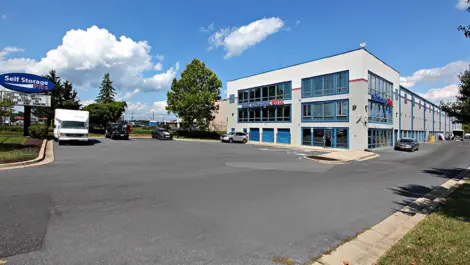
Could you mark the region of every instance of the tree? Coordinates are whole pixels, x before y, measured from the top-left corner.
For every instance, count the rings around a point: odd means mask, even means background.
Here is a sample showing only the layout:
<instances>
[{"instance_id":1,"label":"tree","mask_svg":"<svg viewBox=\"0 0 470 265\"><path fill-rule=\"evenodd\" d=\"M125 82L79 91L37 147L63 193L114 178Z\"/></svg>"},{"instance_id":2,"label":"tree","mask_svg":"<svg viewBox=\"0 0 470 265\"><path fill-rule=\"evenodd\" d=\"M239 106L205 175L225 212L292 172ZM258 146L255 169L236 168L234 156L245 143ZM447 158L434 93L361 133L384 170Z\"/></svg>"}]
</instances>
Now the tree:
<instances>
[{"instance_id":1,"label":"tree","mask_svg":"<svg viewBox=\"0 0 470 265\"><path fill-rule=\"evenodd\" d=\"M457 122L466 124L470 122L470 69L462 73L458 76L461 82L459 86L458 94L456 97L457 100L454 102L441 102L441 109L447 112L450 116L455 118Z\"/></svg>"},{"instance_id":2,"label":"tree","mask_svg":"<svg viewBox=\"0 0 470 265\"><path fill-rule=\"evenodd\" d=\"M57 74L55 70L50 70L48 74L43 77L48 78L55 85L53 90L49 92L46 92L46 94L51 96L51 107L35 107L31 109L33 113L36 117L40 117L47 116L47 124L51 126L51 121L53 118L55 109L59 108L64 109L71 109L76 110L80 109L80 101L77 93L73 88L72 82L66 81L63 84L61 78Z\"/></svg>"},{"instance_id":3,"label":"tree","mask_svg":"<svg viewBox=\"0 0 470 265\"><path fill-rule=\"evenodd\" d=\"M458 30L463 32L465 37L468 38L470 38L470 25L464 26L466 25L460 25L458 28ZM470 5L467 9L467 12L470 12ZM469 4L470 4L470 0L466 0L466 3Z\"/></svg>"},{"instance_id":4,"label":"tree","mask_svg":"<svg viewBox=\"0 0 470 265\"><path fill-rule=\"evenodd\" d=\"M218 112L218 106L214 103L220 99L220 90L222 83L214 72L210 69L206 67L204 63L197 59L193 59L190 64L187 65L185 70L183 71L179 80L173 79L171 89L167 94L167 111L175 114L182 119L183 124L183 128L191 128L194 122L201 130L207 130L211 122L214 118L213 114Z\"/></svg>"},{"instance_id":5,"label":"tree","mask_svg":"<svg viewBox=\"0 0 470 265\"><path fill-rule=\"evenodd\" d=\"M117 101L119 102L101 103L94 103L87 106L82 110L89 111L89 118L91 124L98 124L106 127L106 123L110 121L112 122L117 121L121 118L127 106L127 103L123 101Z\"/></svg>"},{"instance_id":6,"label":"tree","mask_svg":"<svg viewBox=\"0 0 470 265\"><path fill-rule=\"evenodd\" d=\"M0 98L0 116L2 124L5 124L6 126L6 121L7 117L11 117L14 111L14 107L15 105L12 98L7 94L6 94Z\"/></svg>"},{"instance_id":7,"label":"tree","mask_svg":"<svg viewBox=\"0 0 470 265\"><path fill-rule=\"evenodd\" d=\"M73 88L72 82L66 81L63 85L61 96L62 101L60 105L61 108L66 109L79 110L81 106L80 104L80 100L78 98L77 93Z\"/></svg>"},{"instance_id":8,"label":"tree","mask_svg":"<svg viewBox=\"0 0 470 265\"><path fill-rule=\"evenodd\" d=\"M116 94L114 87L112 86L112 82L110 78L110 74L108 72L103 78L100 88L100 91L98 96L96 100L97 103L107 103L114 102L114 97Z\"/></svg>"}]
</instances>

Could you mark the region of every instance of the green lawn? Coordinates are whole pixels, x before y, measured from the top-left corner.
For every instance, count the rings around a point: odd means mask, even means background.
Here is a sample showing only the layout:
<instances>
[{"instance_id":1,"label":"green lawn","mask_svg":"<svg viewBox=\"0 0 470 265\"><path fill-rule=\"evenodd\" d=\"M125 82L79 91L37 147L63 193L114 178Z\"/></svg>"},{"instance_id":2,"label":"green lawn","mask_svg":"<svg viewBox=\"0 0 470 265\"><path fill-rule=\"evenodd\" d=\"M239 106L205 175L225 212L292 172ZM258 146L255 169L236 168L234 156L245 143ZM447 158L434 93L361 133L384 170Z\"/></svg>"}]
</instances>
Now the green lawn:
<instances>
[{"instance_id":1,"label":"green lawn","mask_svg":"<svg viewBox=\"0 0 470 265\"><path fill-rule=\"evenodd\" d=\"M33 159L37 156L37 152L35 148L30 148L23 145L27 139L27 137L24 137L22 132L0 132L0 163L8 163L12 162L23 161Z\"/></svg>"},{"instance_id":2,"label":"green lawn","mask_svg":"<svg viewBox=\"0 0 470 265\"><path fill-rule=\"evenodd\" d=\"M403 238L379 260L379 265L408 265L414 262L416 265L443 265L447 264L452 265L467 265L470 261L470 182L468 181L464 185L455 191L437 211L429 215Z\"/></svg>"},{"instance_id":3,"label":"green lawn","mask_svg":"<svg viewBox=\"0 0 470 265\"><path fill-rule=\"evenodd\" d=\"M27 138L23 136L23 133L21 132L0 132L0 152L1 150L2 143L3 145L10 144L22 144L25 142Z\"/></svg>"}]
</instances>

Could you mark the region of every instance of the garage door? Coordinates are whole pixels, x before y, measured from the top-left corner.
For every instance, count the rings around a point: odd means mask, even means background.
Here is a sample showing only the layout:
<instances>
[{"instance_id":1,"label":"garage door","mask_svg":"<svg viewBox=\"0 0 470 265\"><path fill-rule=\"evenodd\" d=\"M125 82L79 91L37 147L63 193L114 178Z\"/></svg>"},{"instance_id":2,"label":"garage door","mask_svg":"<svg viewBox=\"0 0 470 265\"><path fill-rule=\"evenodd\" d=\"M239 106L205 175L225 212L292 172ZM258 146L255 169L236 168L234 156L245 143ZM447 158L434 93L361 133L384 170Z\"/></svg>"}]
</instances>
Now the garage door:
<instances>
[{"instance_id":1,"label":"garage door","mask_svg":"<svg viewBox=\"0 0 470 265\"><path fill-rule=\"evenodd\" d=\"M262 141L265 142L274 143L274 129L270 128L264 128L263 130L262 137Z\"/></svg>"},{"instance_id":2,"label":"garage door","mask_svg":"<svg viewBox=\"0 0 470 265\"><path fill-rule=\"evenodd\" d=\"M259 128L250 128L250 141L259 141L260 139L260 135Z\"/></svg>"},{"instance_id":3,"label":"garage door","mask_svg":"<svg viewBox=\"0 0 470 265\"><path fill-rule=\"evenodd\" d=\"M278 129L277 139L277 143L282 144L289 144L291 143L290 136L290 129Z\"/></svg>"}]
</instances>

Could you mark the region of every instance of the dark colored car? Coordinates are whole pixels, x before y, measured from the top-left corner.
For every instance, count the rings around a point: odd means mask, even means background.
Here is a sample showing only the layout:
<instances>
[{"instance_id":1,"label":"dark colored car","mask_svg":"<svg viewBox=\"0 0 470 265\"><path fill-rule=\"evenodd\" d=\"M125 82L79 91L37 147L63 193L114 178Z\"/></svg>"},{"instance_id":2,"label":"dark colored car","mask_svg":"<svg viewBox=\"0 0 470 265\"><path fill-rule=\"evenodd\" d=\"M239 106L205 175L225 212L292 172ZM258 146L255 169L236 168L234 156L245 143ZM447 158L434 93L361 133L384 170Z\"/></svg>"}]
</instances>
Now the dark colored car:
<instances>
[{"instance_id":1,"label":"dark colored car","mask_svg":"<svg viewBox=\"0 0 470 265\"><path fill-rule=\"evenodd\" d=\"M152 131L152 138L158 139L161 140L171 140L173 139L172 134L162 129L156 129Z\"/></svg>"},{"instance_id":2,"label":"dark colored car","mask_svg":"<svg viewBox=\"0 0 470 265\"><path fill-rule=\"evenodd\" d=\"M129 133L128 126L127 124L119 123L108 123L106 127L105 138L109 138L113 140L116 139L123 139L128 140L129 138Z\"/></svg>"},{"instance_id":3,"label":"dark colored car","mask_svg":"<svg viewBox=\"0 0 470 265\"><path fill-rule=\"evenodd\" d=\"M413 152L419 150L419 144L415 139L407 138L403 138L401 139L395 143L394 149L397 150L404 150Z\"/></svg>"}]
</instances>

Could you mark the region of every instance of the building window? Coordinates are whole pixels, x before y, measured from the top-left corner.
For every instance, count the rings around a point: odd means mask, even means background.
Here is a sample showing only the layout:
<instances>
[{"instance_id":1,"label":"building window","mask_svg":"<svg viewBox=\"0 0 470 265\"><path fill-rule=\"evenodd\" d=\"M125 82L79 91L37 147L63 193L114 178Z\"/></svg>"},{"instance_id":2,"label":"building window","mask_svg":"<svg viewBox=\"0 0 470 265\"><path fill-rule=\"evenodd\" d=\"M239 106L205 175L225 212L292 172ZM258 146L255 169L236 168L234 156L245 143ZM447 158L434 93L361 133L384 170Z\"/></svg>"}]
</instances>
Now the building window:
<instances>
[{"instance_id":1,"label":"building window","mask_svg":"<svg viewBox=\"0 0 470 265\"><path fill-rule=\"evenodd\" d=\"M291 113L290 112L291 106L289 105L285 105L283 106L279 106L277 109L277 121L290 121L291 117Z\"/></svg>"},{"instance_id":2,"label":"building window","mask_svg":"<svg viewBox=\"0 0 470 265\"><path fill-rule=\"evenodd\" d=\"M291 122L291 105L285 105L281 106L271 106L264 108L238 108L238 122L249 122L253 123L260 122Z\"/></svg>"},{"instance_id":3,"label":"building window","mask_svg":"<svg viewBox=\"0 0 470 265\"><path fill-rule=\"evenodd\" d=\"M407 104L408 100L406 92L404 95L404 104Z\"/></svg>"},{"instance_id":4,"label":"building window","mask_svg":"<svg viewBox=\"0 0 470 265\"><path fill-rule=\"evenodd\" d=\"M349 148L348 138L349 140L348 133L348 128L318 128L302 128L302 145L313 146L325 147L342 148Z\"/></svg>"},{"instance_id":5,"label":"building window","mask_svg":"<svg viewBox=\"0 0 470 265\"><path fill-rule=\"evenodd\" d=\"M310 104L304 104L306 105L302 105L302 118L306 120L311 119L312 119L312 114L311 109L312 105Z\"/></svg>"},{"instance_id":6,"label":"building window","mask_svg":"<svg viewBox=\"0 0 470 265\"><path fill-rule=\"evenodd\" d=\"M383 147L392 146L392 129L368 129L368 148L370 149Z\"/></svg>"},{"instance_id":7,"label":"building window","mask_svg":"<svg viewBox=\"0 0 470 265\"><path fill-rule=\"evenodd\" d=\"M393 120L393 108L390 106L385 105L381 103L369 100L368 103L369 112L369 116L368 121L371 123L381 123L392 124ZM405 116L406 118L406 113Z\"/></svg>"},{"instance_id":8,"label":"building window","mask_svg":"<svg viewBox=\"0 0 470 265\"><path fill-rule=\"evenodd\" d=\"M339 120L346 120L348 119L347 115L348 111L348 102L342 101L338 101L340 102L336 102L336 119Z\"/></svg>"},{"instance_id":9,"label":"building window","mask_svg":"<svg viewBox=\"0 0 470 265\"><path fill-rule=\"evenodd\" d=\"M238 102L241 103L249 102L249 91L247 90L241 90L239 91L238 92Z\"/></svg>"},{"instance_id":10,"label":"building window","mask_svg":"<svg viewBox=\"0 0 470 265\"><path fill-rule=\"evenodd\" d=\"M305 145L312 145L312 139L311 128L303 128L302 131L302 144Z\"/></svg>"},{"instance_id":11,"label":"building window","mask_svg":"<svg viewBox=\"0 0 470 265\"><path fill-rule=\"evenodd\" d=\"M369 85L369 94L376 94L382 97L387 98L392 98L392 96L393 84L387 80L371 72L369 72L368 87Z\"/></svg>"},{"instance_id":12,"label":"building window","mask_svg":"<svg viewBox=\"0 0 470 265\"><path fill-rule=\"evenodd\" d=\"M235 95L233 94L232 93L229 97L229 104L233 104L235 101Z\"/></svg>"},{"instance_id":13,"label":"building window","mask_svg":"<svg viewBox=\"0 0 470 265\"><path fill-rule=\"evenodd\" d=\"M336 148L348 148L348 129L344 128L342 129L336 129Z\"/></svg>"},{"instance_id":14,"label":"building window","mask_svg":"<svg viewBox=\"0 0 470 265\"><path fill-rule=\"evenodd\" d=\"M348 100L342 100L338 101L315 102L307 103L302 104L302 121L306 122L317 121L348 121L348 108L349 104Z\"/></svg>"},{"instance_id":15,"label":"building window","mask_svg":"<svg viewBox=\"0 0 470 265\"><path fill-rule=\"evenodd\" d=\"M291 81L282 83L265 86L247 89L238 91L239 103L257 102L262 101L266 101L278 99L282 99L287 100L291 99Z\"/></svg>"},{"instance_id":16,"label":"building window","mask_svg":"<svg viewBox=\"0 0 470 265\"><path fill-rule=\"evenodd\" d=\"M302 98L314 97L331 95L348 93L349 89L349 71L342 72L302 79L301 88L301 92Z\"/></svg>"}]
</instances>

